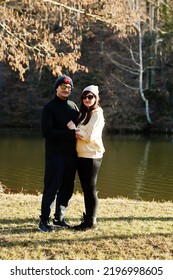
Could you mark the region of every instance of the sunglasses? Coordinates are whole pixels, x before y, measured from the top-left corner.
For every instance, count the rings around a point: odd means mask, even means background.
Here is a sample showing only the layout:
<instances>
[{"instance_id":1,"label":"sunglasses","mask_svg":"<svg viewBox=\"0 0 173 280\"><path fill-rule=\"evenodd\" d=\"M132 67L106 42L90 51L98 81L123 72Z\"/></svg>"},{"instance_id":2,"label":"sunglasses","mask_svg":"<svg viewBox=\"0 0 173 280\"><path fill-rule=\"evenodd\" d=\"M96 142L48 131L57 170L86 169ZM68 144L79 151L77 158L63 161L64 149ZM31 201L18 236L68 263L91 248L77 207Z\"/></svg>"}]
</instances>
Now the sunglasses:
<instances>
[{"instance_id":1,"label":"sunglasses","mask_svg":"<svg viewBox=\"0 0 173 280\"><path fill-rule=\"evenodd\" d=\"M60 85L61 89L66 90L67 89L69 91L73 90L72 89L70 85L62 84Z\"/></svg>"},{"instance_id":2,"label":"sunglasses","mask_svg":"<svg viewBox=\"0 0 173 280\"><path fill-rule=\"evenodd\" d=\"M95 97L92 95L86 95L88 96L83 96L82 98L83 100L87 99L91 100Z\"/></svg>"}]
</instances>

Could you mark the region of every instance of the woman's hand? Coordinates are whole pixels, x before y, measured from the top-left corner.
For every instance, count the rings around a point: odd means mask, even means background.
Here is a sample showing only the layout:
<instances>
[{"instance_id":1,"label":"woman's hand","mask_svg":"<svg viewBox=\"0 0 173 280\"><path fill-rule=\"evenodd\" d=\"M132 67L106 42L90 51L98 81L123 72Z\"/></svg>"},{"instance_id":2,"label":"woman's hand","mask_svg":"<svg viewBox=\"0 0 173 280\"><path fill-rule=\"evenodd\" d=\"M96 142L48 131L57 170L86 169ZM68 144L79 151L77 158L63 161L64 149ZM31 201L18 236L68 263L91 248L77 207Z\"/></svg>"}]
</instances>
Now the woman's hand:
<instances>
[{"instance_id":1,"label":"woman's hand","mask_svg":"<svg viewBox=\"0 0 173 280\"><path fill-rule=\"evenodd\" d=\"M67 127L72 130L77 128L76 127L76 126L72 120L67 123Z\"/></svg>"},{"instance_id":2,"label":"woman's hand","mask_svg":"<svg viewBox=\"0 0 173 280\"><path fill-rule=\"evenodd\" d=\"M78 139L82 139L84 137L80 134L80 130L76 130L76 138Z\"/></svg>"}]
</instances>

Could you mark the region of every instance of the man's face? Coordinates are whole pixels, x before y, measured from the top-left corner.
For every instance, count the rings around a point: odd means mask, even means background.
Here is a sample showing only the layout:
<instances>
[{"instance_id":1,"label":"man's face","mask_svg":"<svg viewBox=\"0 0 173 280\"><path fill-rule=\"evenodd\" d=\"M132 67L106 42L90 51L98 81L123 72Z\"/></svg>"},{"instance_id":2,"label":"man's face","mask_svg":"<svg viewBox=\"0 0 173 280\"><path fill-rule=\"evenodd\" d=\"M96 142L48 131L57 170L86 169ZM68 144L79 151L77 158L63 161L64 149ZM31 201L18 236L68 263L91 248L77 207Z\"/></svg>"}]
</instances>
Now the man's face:
<instances>
[{"instance_id":1,"label":"man's face","mask_svg":"<svg viewBox=\"0 0 173 280\"><path fill-rule=\"evenodd\" d=\"M71 93L72 88L70 84L66 84L62 83L63 84L60 84L56 90L56 95L60 98L64 100L66 100L69 96Z\"/></svg>"}]
</instances>

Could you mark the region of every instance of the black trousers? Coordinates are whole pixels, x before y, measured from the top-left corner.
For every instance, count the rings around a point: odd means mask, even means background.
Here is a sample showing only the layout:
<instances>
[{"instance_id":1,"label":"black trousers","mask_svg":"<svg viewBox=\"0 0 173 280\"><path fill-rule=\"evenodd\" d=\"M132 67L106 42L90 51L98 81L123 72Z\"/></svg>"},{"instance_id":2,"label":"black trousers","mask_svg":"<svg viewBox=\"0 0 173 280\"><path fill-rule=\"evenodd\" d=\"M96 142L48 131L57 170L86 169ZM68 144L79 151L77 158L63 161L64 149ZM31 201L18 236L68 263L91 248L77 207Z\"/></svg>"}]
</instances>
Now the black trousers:
<instances>
[{"instance_id":1,"label":"black trousers","mask_svg":"<svg viewBox=\"0 0 173 280\"><path fill-rule=\"evenodd\" d=\"M86 214L89 217L96 217L96 213L98 204L98 200L96 187L98 174L102 162L102 158L97 159L87 158L78 158L77 166L79 178L84 195L84 199Z\"/></svg>"},{"instance_id":2,"label":"black trousers","mask_svg":"<svg viewBox=\"0 0 173 280\"><path fill-rule=\"evenodd\" d=\"M56 202L55 217L58 216L60 205L67 207L69 201L72 196L74 188L74 183L76 171L77 158L75 157L64 157L54 156L56 157L46 158L45 164L45 168L44 187L41 206L41 214L40 218L47 221L49 219L51 211L55 198L56 196Z\"/></svg>"}]
</instances>

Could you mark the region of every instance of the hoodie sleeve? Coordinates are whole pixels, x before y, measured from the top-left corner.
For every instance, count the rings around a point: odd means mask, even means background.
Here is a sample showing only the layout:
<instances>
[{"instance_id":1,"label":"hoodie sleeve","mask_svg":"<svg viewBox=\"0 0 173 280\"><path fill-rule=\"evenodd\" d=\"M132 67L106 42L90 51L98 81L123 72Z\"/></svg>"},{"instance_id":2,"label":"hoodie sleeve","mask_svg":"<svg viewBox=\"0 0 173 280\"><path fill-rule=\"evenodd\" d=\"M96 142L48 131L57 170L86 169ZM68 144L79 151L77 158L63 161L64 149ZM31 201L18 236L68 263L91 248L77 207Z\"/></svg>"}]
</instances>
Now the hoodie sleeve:
<instances>
[{"instance_id":1,"label":"hoodie sleeve","mask_svg":"<svg viewBox=\"0 0 173 280\"><path fill-rule=\"evenodd\" d=\"M103 113L103 111L100 107L100 110L95 111L91 117L90 121L85 125L79 125L78 127L79 131L83 138L82 139L83 141L88 142L92 142L99 137L102 133L103 128L105 123Z\"/></svg>"}]
</instances>

